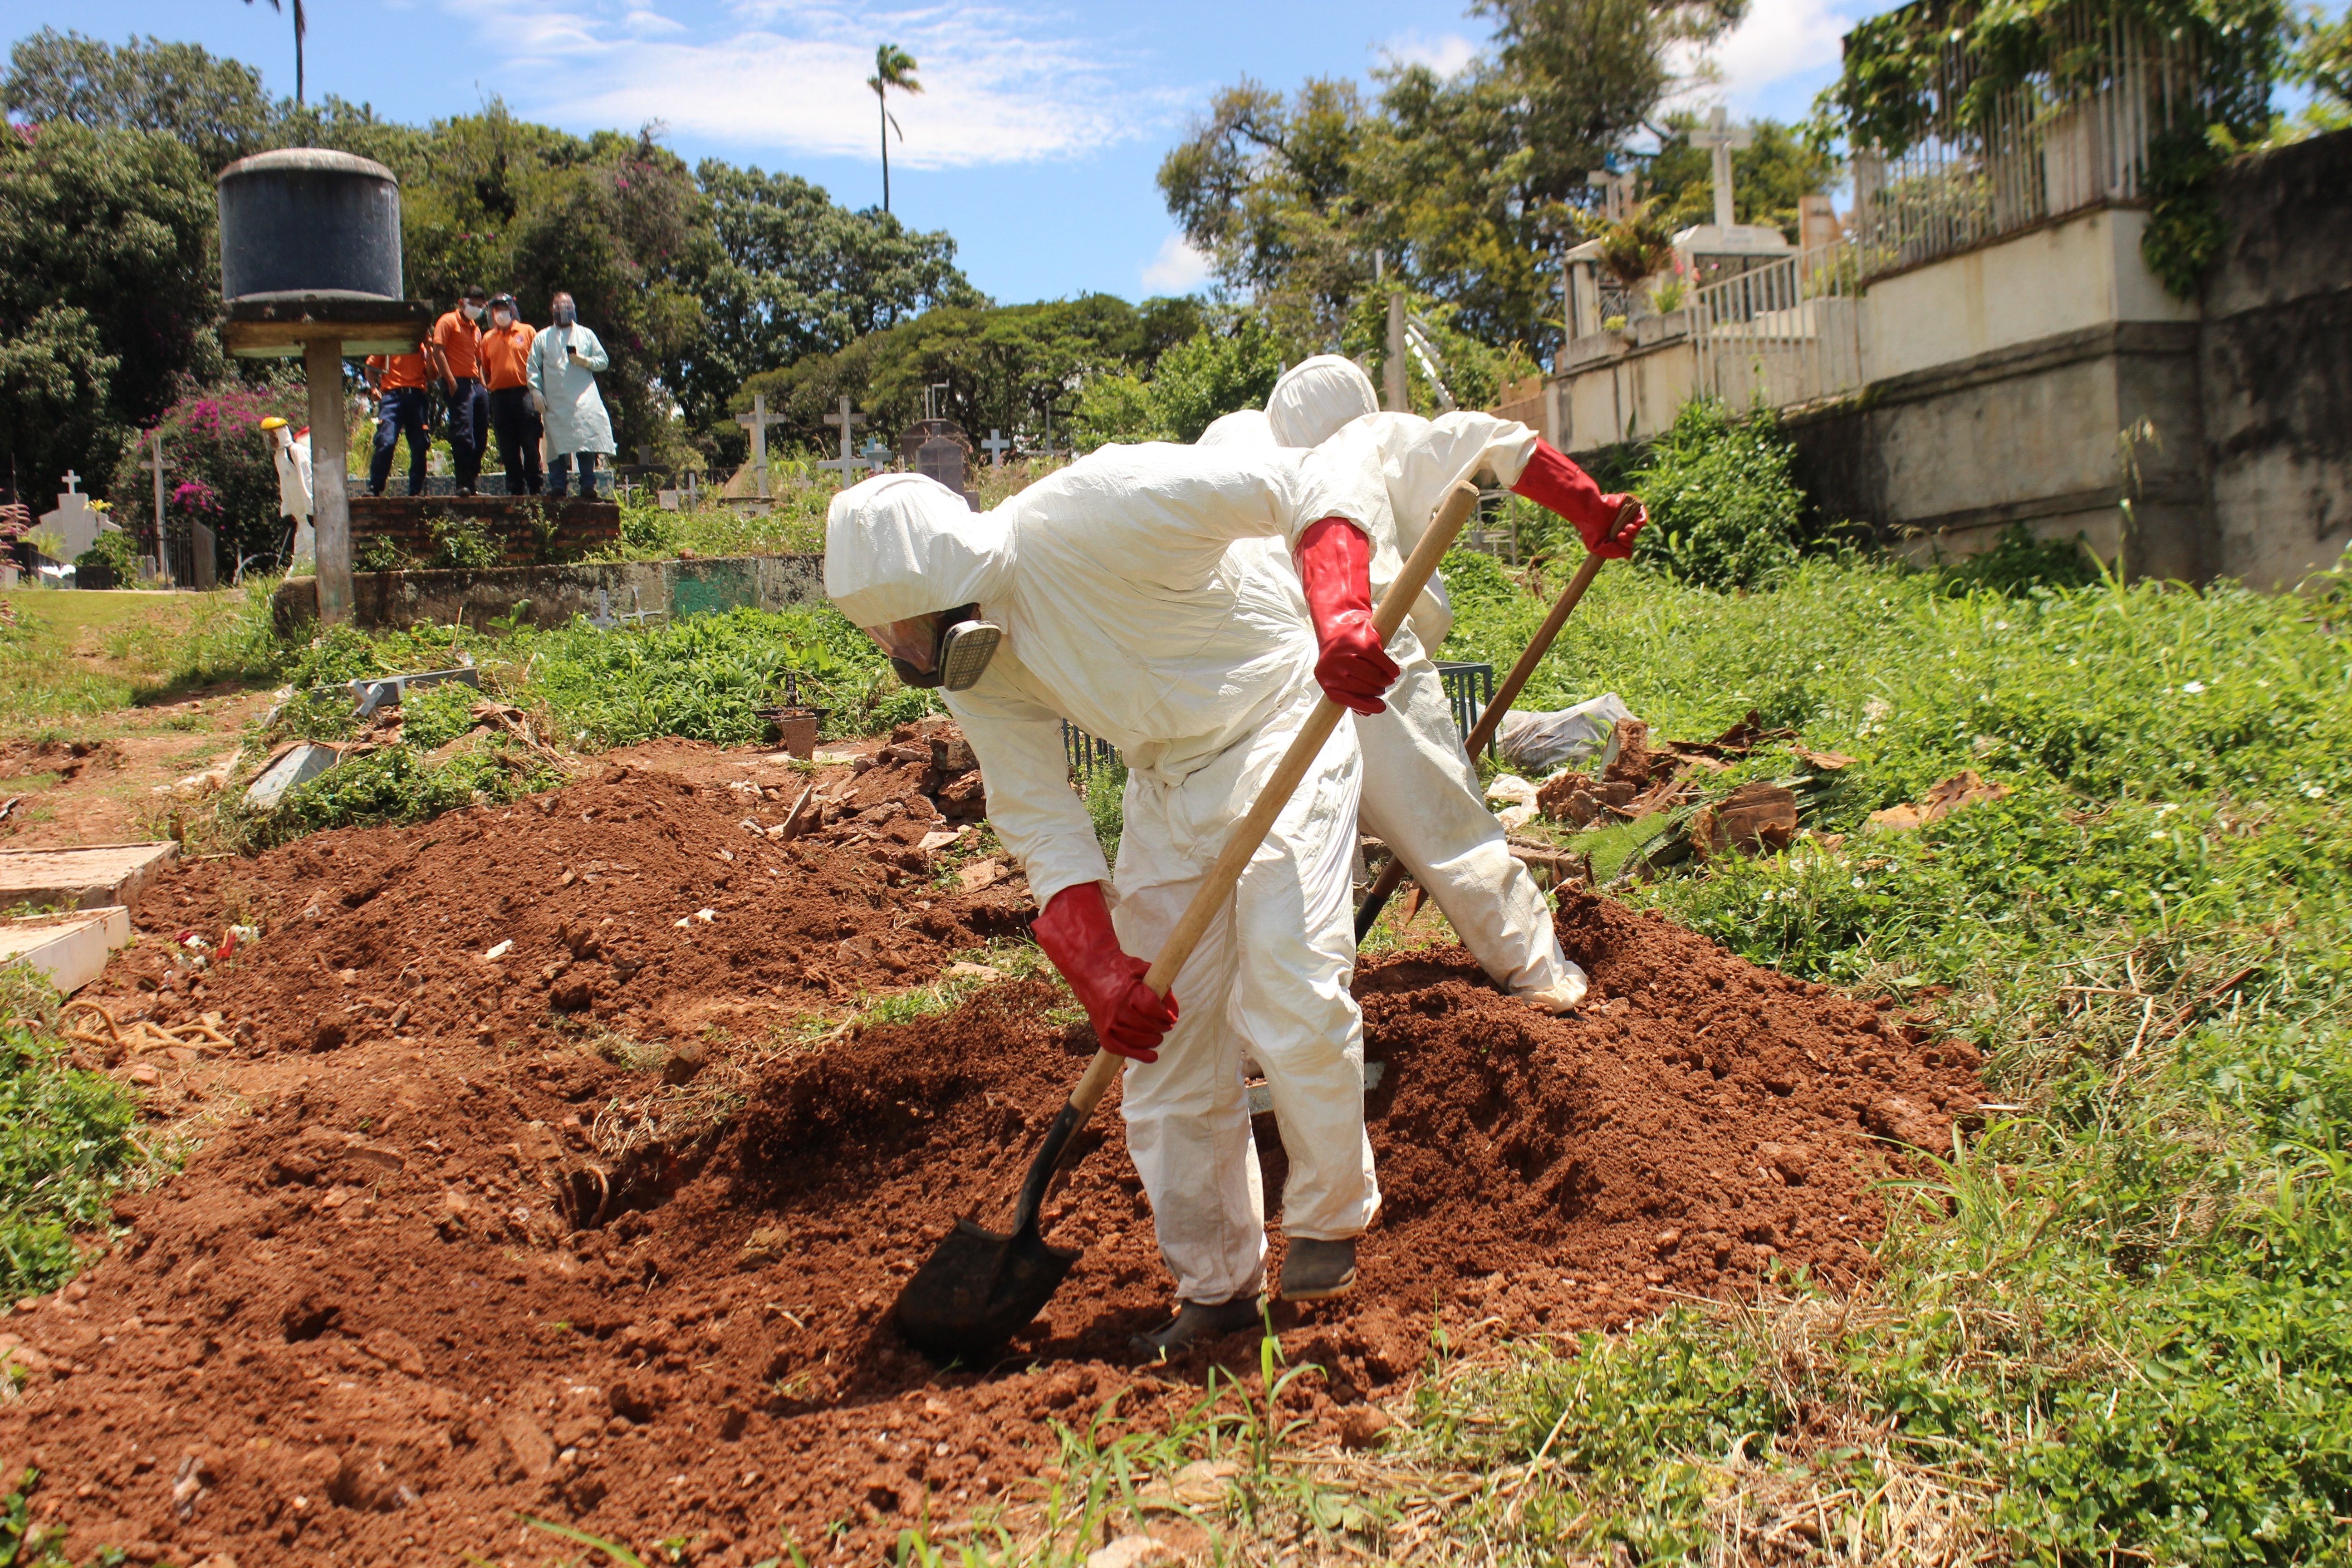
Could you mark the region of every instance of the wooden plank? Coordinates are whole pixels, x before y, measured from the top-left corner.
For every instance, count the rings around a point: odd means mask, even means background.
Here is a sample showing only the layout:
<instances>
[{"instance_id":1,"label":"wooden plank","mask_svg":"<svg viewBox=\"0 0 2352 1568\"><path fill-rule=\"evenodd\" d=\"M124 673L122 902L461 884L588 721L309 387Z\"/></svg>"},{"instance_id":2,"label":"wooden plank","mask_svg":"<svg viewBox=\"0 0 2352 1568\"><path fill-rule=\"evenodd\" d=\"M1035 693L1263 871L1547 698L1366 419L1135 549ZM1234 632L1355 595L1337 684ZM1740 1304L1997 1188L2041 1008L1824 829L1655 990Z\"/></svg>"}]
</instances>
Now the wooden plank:
<instances>
[{"instance_id":1,"label":"wooden plank","mask_svg":"<svg viewBox=\"0 0 2352 1568\"><path fill-rule=\"evenodd\" d=\"M135 910L150 879L174 859L179 846L171 840L139 844L0 849L0 908L26 904L88 910L120 904Z\"/></svg>"}]
</instances>

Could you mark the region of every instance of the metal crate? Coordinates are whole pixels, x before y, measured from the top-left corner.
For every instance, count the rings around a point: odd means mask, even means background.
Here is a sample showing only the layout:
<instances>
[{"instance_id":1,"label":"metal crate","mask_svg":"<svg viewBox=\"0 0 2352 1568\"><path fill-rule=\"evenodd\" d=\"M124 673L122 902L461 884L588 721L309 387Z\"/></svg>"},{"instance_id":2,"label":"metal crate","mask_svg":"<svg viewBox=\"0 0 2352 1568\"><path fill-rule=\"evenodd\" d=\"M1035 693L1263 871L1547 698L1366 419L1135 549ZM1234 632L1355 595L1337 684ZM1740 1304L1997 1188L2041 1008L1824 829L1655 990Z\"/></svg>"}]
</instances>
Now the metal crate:
<instances>
[{"instance_id":1,"label":"metal crate","mask_svg":"<svg viewBox=\"0 0 2352 1568\"><path fill-rule=\"evenodd\" d=\"M1491 664L1444 661L1434 661L1446 693L1457 730L1457 739L1466 738L1486 706L1492 701L1496 686ZM1495 742L1490 737L1487 750L1493 755Z\"/></svg>"}]
</instances>

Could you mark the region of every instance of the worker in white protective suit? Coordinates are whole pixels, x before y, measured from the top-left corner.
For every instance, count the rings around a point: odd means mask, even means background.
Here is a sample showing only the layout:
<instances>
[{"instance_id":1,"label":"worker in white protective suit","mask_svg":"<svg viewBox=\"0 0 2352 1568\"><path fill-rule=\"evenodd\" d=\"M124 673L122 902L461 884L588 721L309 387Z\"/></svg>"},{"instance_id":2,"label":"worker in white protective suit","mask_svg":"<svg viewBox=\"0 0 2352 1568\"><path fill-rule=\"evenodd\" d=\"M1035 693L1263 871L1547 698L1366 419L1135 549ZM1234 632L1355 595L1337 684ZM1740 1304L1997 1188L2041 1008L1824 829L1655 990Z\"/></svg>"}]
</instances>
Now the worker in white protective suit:
<instances>
[{"instance_id":1,"label":"worker in white protective suit","mask_svg":"<svg viewBox=\"0 0 2352 1568\"><path fill-rule=\"evenodd\" d=\"M296 432L284 418L273 416L263 419L259 426L269 444L278 481L280 502L279 515L289 526L287 547L290 567L315 562L310 434L307 426Z\"/></svg>"},{"instance_id":2,"label":"worker in white protective suit","mask_svg":"<svg viewBox=\"0 0 2352 1568\"><path fill-rule=\"evenodd\" d=\"M1588 991L1588 976L1559 948L1549 899L1509 849L1499 821L1488 810L1432 657L1452 627L1443 581L1433 576L1388 649L1403 668L1382 713L1356 721L1366 765L1361 820L1436 900L1465 946L1498 984L1555 1013L1573 1009ZM1452 485L1485 472L1575 523L1597 553L1622 558L1647 518L1631 497L1601 495L1588 476L1525 426L1481 413L1458 412L1430 420L1408 414L1378 412L1370 378L1349 360L1328 354L1305 361L1279 380L1265 412L1267 437L1287 447L1321 446L1344 465L1371 464L1384 478L1396 532L1376 538L1371 574L1376 592L1391 581Z\"/></svg>"},{"instance_id":3,"label":"worker in white protective suit","mask_svg":"<svg viewBox=\"0 0 2352 1568\"><path fill-rule=\"evenodd\" d=\"M1282 1200L1287 1249L1280 1292L1293 1300L1334 1297L1353 1285L1355 1243L1381 1201L1363 1117L1361 1019L1349 989L1354 957L1349 892L1360 763L1352 731L1343 724L1322 750L1163 1001L1140 981L1220 850L1323 694L1368 711L1397 673L1370 623L1370 533L1386 502L1373 474L1336 469L1315 453L1236 452L1156 444L1106 447L977 517L956 493L919 475L878 475L844 491L830 508L825 563L827 595L887 650L904 679L941 687L982 766L994 830L1024 868L1039 911L1034 933L1085 1006L1103 1047L1129 1058L1122 1100L1129 1142L1180 1302L1172 1321L1135 1342L1141 1354L1167 1354L1255 1322L1265 1271L1265 1207L1240 1058L1246 1038L1269 1084L1290 1171ZM1117 744L1129 767L1115 879L1067 778L1061 721ZM1305 600L1232 564L1229 545L1260 537L1293 552Z\"/></svg>"}]
</instances>

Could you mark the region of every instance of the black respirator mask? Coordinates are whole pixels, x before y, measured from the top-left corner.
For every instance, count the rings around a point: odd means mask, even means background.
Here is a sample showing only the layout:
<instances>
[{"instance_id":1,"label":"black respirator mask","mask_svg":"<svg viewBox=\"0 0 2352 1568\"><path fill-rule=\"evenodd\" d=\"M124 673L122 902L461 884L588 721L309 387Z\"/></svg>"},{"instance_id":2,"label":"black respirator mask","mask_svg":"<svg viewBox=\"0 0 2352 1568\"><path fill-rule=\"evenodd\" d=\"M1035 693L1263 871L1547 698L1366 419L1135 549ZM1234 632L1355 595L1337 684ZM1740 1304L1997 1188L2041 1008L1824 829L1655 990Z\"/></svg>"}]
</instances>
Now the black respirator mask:
<instances>
[{"instance_id":1,"label":"black respirator mask","mask_svg":"<svg viewBox=\"0 0 2352 1568\"><path fill-rule=\"evenodd\" d=\"M904 685L957 692L968 689L981 679L1003 636L1001 626L979 618L976 602L880 629L868 628L888 654L893 670ZM929 668L926 669L908 656L921 649L927 633Z\"/></svg>"}]
</instances>

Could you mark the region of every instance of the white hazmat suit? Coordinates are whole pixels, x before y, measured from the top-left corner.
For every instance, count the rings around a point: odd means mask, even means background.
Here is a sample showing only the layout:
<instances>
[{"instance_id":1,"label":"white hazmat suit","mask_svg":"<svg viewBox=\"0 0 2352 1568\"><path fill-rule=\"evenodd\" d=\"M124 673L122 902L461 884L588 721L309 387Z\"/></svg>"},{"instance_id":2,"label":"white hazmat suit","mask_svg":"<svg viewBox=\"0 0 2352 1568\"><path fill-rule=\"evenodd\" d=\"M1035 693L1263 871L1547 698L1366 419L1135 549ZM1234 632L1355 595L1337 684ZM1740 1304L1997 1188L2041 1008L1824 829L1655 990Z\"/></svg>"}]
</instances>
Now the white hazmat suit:
<instances>
[{"instance_id":1,"label":"white hazmat suit","mask_svg":"<svg viewBox=\"0 0 2352 1568\"><path fill-rule=\"evenodd\" d=\"M1470 952L1500 985L1558 1011L1580 1002L1589 984L1584 972L1563 953L1555 933L1549 902L1523 864L1511 856L1501 824L1489 813L1430 650L1442 644L1453 623L1443 584L1433 576L1409 621L1388 646L1402 674L1386 695L1387 711L1355 720L1365 768L1361 820L1365 829L1386 844L1436 901ZM1323 446L1342 468L1374 467L1384 478L1394 529L1373 536L1372 584L1376 595L1391 583L1453 484L1490 470L1505 486L1516 482L1536 447L1537 433L1523 425L1479 413L1459 412L1433 420L1408 414L1374 412L1370 380L1350 361L1318 355L1286 373L1268 403L1267 434L1286 447Z\"/></svg>"},{"instance_id":2,"label":"white hazmat suit","mask_svg":"<svg viewBox=\"0 0 2352 1568\"><path fill-rule=\"evenodd\" d=\"M830 510L825 565L827 594L854 622L873 627L975 601L1005 638L977 684L944 698L981 762L994 830L1024 868L1041 910L1063 889L1108 875L1084 805L1069 788L1059 723L1066 720L1118 746L1129 767L1111 914L1122 948L1143 959L1159 952L1202 878L1318 700L1316 636L1304 610L1264 573L1239 571L1227 551L1239 539L1265 539L1286 550L1314 522L1339 516L1371 533L1387 504L1370 473L1342 471L1314 453L1215 451L1157 444L1102 448L977 517L956 494L921 476L881 475L843 491ZM1325 1241L1356 1237L1376 1214L1380 1197L1363 1119L1361 1019L1349 989L1355 953L1348 895L1360 763L1350 727L1337 729L1173 984L1179 1016L1152 1062L1127 1065L1122 1102L1131 1152L1152 1205L1160 1246L1183 1301L1221 1304L1255 1295L1265 1279L1264 1201L1240 1063L1245 1039L1266 1075L1291 1171L1282 1203L1286 1234Z\"/></svg>"}]
</instances>

